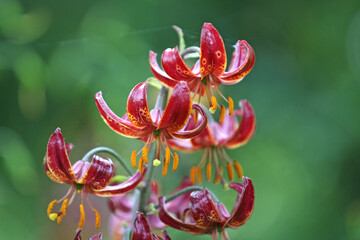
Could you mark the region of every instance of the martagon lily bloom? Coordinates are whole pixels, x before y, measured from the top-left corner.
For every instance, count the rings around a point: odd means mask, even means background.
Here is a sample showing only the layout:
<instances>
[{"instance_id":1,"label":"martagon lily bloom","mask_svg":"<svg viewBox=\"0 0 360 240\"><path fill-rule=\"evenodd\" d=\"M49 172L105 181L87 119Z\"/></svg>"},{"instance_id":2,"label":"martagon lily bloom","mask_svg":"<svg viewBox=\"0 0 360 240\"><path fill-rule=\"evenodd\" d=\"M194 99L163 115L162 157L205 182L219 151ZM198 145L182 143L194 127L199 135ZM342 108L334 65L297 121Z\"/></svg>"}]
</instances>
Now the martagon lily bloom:
<instances>
[{"instance_id":1,"label":"martagon lily bloom","mask_svg":"<svg viewBox=\"0 0 360 240\"><path fill-rule=\"evenodd\" d=\"M194 184L196 180L201 183L202 181L202 169L206 164L206 177L208 181L211 179L212 165L214 165L216 171L215 182L221 181L225 186L226 182L222 174L223 169L221 165L225 165L228 173L229 180L232 181L234 174L234 168L239 178L241 178L243 172L240 163L231 159L226 153L224 148L233 149L241 146L247 143L251 139L255 132L256 127L255 114L253 108L247 100L243 100L239 102L240 109L235 110L231 116L228 114L224 114L221 123L213 120L210 115L209 119L209 123L203 132L198 136L190 140L174 140L169 141L169 144L172 148L185 151L193 151L201 149L204 149L204 154L199 164L191 169L190 176ZM193 118L191 118L188 124L192 129L196 124ZM240 123L238 125L237 116L241 117Z\"/></svg>"},{"instance_id":2,"label":"martagon lily bloom","mask_svg":"<svg viewBox=\"0 0 360 240\"><path fill-rule=\"evenodd\" d=\"M107 105L102 96L102 92L98 92L95 96L95 100L100 114L107 125L116 132L124 136L132 138L137 138L145 142L144 147L138 153L142 152L142 157L140 157L138 165L140 172L142 172L143 164L148 162L147 152L154 140L156 140L157 146L157 161L159 165L160 156L164 153L163 175L166 175L170 159L170 155L173 155L173 172L177 169L179 159L177 153L172 154L167 144L168 140L173 138L188 139L198 136L205 128L207 123L207 118L199 105L193 104L190 96L190 92L186 82L180 81L175 86L166 106L165 111L161 109L162 96L153 110L149 111L147 99L147 91L148 83L140 83L133 88L129 95L127 103L127 113L121 118L116 115L112 111ZM197 110L202 118L196 128L191 128L183 129L187 122L192 109ZM132 153L131 162L133 167L136 168L136 149Z\"/></svg>"},{"instance_id":3,"label":"martagon lily bloom","mask_svg":"<svg viewBox=\"0 0 360 240\"><path fill-rule=\"evenodd\" d=\"M92 207L87 196L88 193L106 197L126 193L136 188L136 187L144 176L138 171L125 182L110 186L108 185L114 174L114 166L111 160L94 155L91 163L81 160L72 165L69 158L70 151L72 150L72 144L66 144L62 134L60 128L57 128L50 138L47 147L46 155L43 162L44 168L49 178L58 183L66 183L70 185L70 188L64 197L59 200L54 200L48 204L47 214L50 219L59 223L61 222L63 217L66 213L67 209L74 199L77 191L81 195L80 214L81 214L78 228L82 227L85 221L85 215L83 199L84 199L84 194L89 206L95 214L96 220L96 228L98 228L100 224L100 216L97 210ZM59 204L62 203L60 210L56 213L52 213L52 210L55 204Z\"/></svg>"},{"instance_id":4,"label":"martagon lily bloom","mask_svg":"<svg viewBox=\"0 0 360 240\"><path fill-rule=\"evenodd\" d=\"M232 115L233 101L230 97L227 99L222 95L218 88L220 84L231 85L240 82L250 71L254 65L255 61L255 53L251 46L244 40L240 40L236 43L234 52L227 72L226 70L227 60L225 48L222 38L216 29L209 23L204 23L201 33L199 56L199 60L189 69L184 60L187 55L187 49L180 53L178 47L166 49L163 53L161 59L163 70L158 65L155 52L150 51L149 63L154 76L160 81L171 88L175 86L178 81L186 81L191 91L199 95L199 98L206 93L210 106L210 111L213 112L217 109L217 102L212 89L216 89L219 93L229 104L230 113ZM223 105L220 110L225 111ZM195 48L190 46L189 50Z\"/></svg>"},{"instance_id":5,"label":"martagon lily bloom","mask_svg":"<svg viewBox=\"0 0 360 240\"><path fill-rule=\"evenodd\" d=\"M223 203L214 202L211 196L206 188L201 191L192 192L190 198L190 207L183 212L181 220L170 214L166 208L165 203L165 197L160 197L159 199L160 207L159 216L162 221L169 226L179 230L188 232L195 235L204 234L211 234L213 240L218 239L218 232L221 233L221 239L229 240L226 230L226 228L230 228L234 229L238 228L247 222L253 211L255 195L254 194L254 188L251 179L243 176L243 184L235 182L229 184L229 187L238 192L237 200L234 208L230 215Z\"/></svg>"}]
</instances>

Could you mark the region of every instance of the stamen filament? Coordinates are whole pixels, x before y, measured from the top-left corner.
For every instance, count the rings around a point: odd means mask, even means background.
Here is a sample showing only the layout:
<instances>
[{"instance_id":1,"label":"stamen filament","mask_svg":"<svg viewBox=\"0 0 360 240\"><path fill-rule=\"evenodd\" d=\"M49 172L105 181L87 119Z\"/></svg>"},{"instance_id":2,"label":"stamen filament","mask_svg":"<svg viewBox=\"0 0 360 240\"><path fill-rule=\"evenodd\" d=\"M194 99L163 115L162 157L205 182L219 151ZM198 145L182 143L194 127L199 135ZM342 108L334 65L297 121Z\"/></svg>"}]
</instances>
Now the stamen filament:
<instances>
[{"instance_id":1,"label":"stamen filament","mask_svg":"<svg viewBox=\"0 0 360 240\"><path fill-rule=\"evenodd\" d=\"M219 119L219 123L222 123L224 119L225 115L225 109L224 105L221 105L221 110Z\"/></svg>"},{"instance_id":2,"label":"stamen filament","mask_svg":"<svg viewBox=\"0 0 360 240\"><path fill-rule=\"evenodd\" d=\"M179 159L178 155L175 151L174 153L173 160L173 171L176 171L178 167Z\"/></svg>"},{"instance_id":3,"label":"stamen filament","mask_svg":"<svg viewBox=\"0 0 360 240\"><path fill-rule=\"evenodd\" d=\"M190 179L193 185L195 185L196 181L196 170L197 170L196 166L193 166L190 171Z\"/></svg>"},{"instance_id":4,"label":"stamen filament","mask_svg":"<svg viewBox=\"0 0 360 240\"><path fill-rule=\"evenodd\" d=\"M80 204L80 215L81 213L80 218L80 220L78 226L78 228L82 228L83 224L84 226L85 218L85 213L83 204Z\"/></svg>"},{"instance_id":5,"label":"stamen filament","mask_svg":"<svg viewBox=\"0 0 360 240\"><path fill-rule=\"evenodd\" d=\"M240 178L243 176L243 172L242 167L238 162L234 161L234 167L237 173L239 179Z\"/></svg>"},{"instance_id":6,"label":"stamen filament","mask_svg":"<svg viewBox=\"0 0 360 240\"><path fill-rule=\"evenodd\" d=\"M136 150L134 150L131 155L131 163L133 168L136 168Z\"/></svg>"},{"instance_id":7,"label":"stamen filament","mask_svg":"<svg viewBox=\"0 0 360 240\"><path fill-rule=\"evenodd\" d=\"M231 164L229 163L227 163L227 168L228 176L230 181L233 181L233 177L234 179L233 174L233 168Z\"/></svg>"},{"instance_id":8,"label":"stamen filament","mask_svg":"<svg viewBox=\"0 0 360 240\"><path fill-rule=\"evenodd\" d=\"M233 113L234 107L234 103L232 98L230 97L228 97L229 111L229 115L232 115Z\"/></svg>"}]
</instances>

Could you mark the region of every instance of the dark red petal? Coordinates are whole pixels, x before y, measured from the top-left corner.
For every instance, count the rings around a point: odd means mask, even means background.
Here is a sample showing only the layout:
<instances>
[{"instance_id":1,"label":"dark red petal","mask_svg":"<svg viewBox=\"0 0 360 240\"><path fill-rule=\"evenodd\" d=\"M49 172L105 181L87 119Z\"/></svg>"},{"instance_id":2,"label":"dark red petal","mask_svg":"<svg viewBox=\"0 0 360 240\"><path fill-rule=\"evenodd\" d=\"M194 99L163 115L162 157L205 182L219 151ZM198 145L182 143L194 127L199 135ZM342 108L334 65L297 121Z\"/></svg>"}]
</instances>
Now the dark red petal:
<instances>
[{"instance_id":1,"label":"dark red petal","mask_svg":"<svg viewBox=\"0 0 360 240\"><path fill-rule=\"evenodd\" d=\"M190 139L195 137L199 135L203 132L206 127L208 120L206 115L200 106L196 104L193 104L192 108L197 110L200 113L201 117L199 117L198 124L196 128L192 129L185 130L181 130L176 132L170 133L172 136L177 138L184 139Z\"/></svg>"},{"instance_id":2,"label":"dark red petal","mask_svg":"<svg viewBox=\"0 0 360 240\"><path fill-rule=\"evenodd\" d=\"M210 146L216 146L215 138L214 137L211 130L210 126L207 123L207 125L201 134L200 134L196 137L191 139L192 144L197 147L200 148L204 148Z\"/></svg>"},{"instance_id":3,"label":"dark red petal","mask_svg":"<svg viewBox=\"0 0 360 240\"><path fill-rule=\"evenodd\" d=\"M250 72L254 65L255 61L255 54L253 48L244 40L242 40L237 42L235 50L233 54L232 60L230 65L228 71L223 74L223 75L219 77L219 80L224 84L234 84L240 81Z\"/></svg>"},{"instance_id":4,"label":"dark red petal","mask_svg":"<svg viewBox=\"0 0 360 240\"><path fill-rule=\"evenodd\" d=\"M200 81L200 76L195 75L186 65L181 57L177 47L173 48L173 49L169 48L164 51L161 59L163 68L166 73L172 78L179 81L190 81L194 79L199 79Z\"/></svg>"},{"instance_id":5,"label":"dark red petal","mask_svg":"<svg viewBox=\"0 0 360 240\"><path fill-rule=\"evenodd\" d=\"M243 145L249 141L254 134L255 132L256 127L255 114L253 109L249 102L245 100L241 100L243 101L240 101L240 105L243 110L243 114L239 125L235 132L233 134L225 145L228 148L236 148Z\"/></svg>"},{"instance_id":6,"label":"dark red petal","mask_svg":"<svg viewBox=\"0 0 360 240\"><path fill-rule=\"evenodd\" d=\"M44 162L44 167L49 177L53 180L55 178L59 180L56 182L69 183L76 181L76 178L71 165L69 158L67 154L66 146L60 128L57 128L50 138L47 146L47 150L46 159ZM49 169L54 178L50 177L48 171ZM46 167L47 164L47 169Z\"/></svg>"},{"instance_id":7,"label":"dark red petal","mask_svg":"<svg viewBox=\"0 0 360 240\"><path fill-rule=\"evenodd\" d=\"M156 56L158 55L152 51L150 51L149 54L149 62L151 70L155 77L161 82L167 86L173 89L178 82L178 81L171 78L162 70L160 68L157 62Z\"/></svg>"},{"instance_id":8,"label":"dark red petal","mask_svg":"<svg viewBox=\"0 0 360 240\"><path fill-rule=\"evenodd\" d=\"M129 95L127 102L127 111L128 117L131 123L137 127L152 126L153 124L150 116L150 112L148 107L147 96L147 89L148 83L138 83L132 90Z\"/></svg>"},{"instance_id":9,"label":"dark red petal","mask_svg":"<svg viewBox=\"0 0 360 240\"><path fill-rule=\"evenodd\" d=\"M84 175L83 175L81 179L78 179L78 183L86 185L93 190L99 190L107 186L113 176L114 172L114 166L111 160L106 158L102 158L96 155L94 155L89 167Z\"/></svg>"},{"instance_id":10,"label":"dark red petal","mask_svg":"<svg viewBox=\"0 0 360 240\"><path fill-rule=\"evenodd\" d=\"M75 240L81 240L82 239L80 234L81 234L82 229L80 228L79 227L76 231L76 235L74 239Z\"/></svg>"},{"instance_id":11,"label":"dark red petal","mask_svg":"<svg viewBox=\"0 0 360 240\"><path fill-rule=\"evenodd\" d=\"M208 23L204 23L201 33L200 52L200 68L201 76L204 77L210 73L218 77L224 73L226 66L226 53L223 41L218 31L214 28L212 24Z\"/></svg>"},{"instance_id":12,"label":"dark red petal","mask_svg":"<svg viewBox=\"0 0 360 240\"><path fill-rule=\"evenodd\" d=\"M165 128L169 134L178 131L184 127L191 111L191 105L190 107L191 101L190 92L186 82L182 81L176 84L170 97L159 124L158 129Z\"/></svg>"},{"instance_id":13,"label":"dark red petal","mask_svg":"<svg viewBox=\"0 0 360 240\"><path fill-rule=\"evenodd\" d=\"M183 231L189 232L189 233L198 235L199 234L205 234L209 231L207 230L209 229L203 228L195 224L185 223L174 217L167 211L165 204L165 197L161 196L163 197L159 197L159 201L160 207L159 216L162 222L173 228Z\"/></svg>"},{"instance_id":14,"label":"dark red petal","mask_svg":"<svg viewBox=\"0 0 360 240\"><path fill-rule=\"evenodd\" d=\"M224 222L216 207L214 202L211 197L211 196L206 188L200 191L195 191L191 193L190 198L190 208L194 219L198 226L209 229L213 229L219 226L223 226Z\"/></svg>"},{"instance_id":15,"label":"dark red petal","mask_svg":"<svg viewBox=\"0 0 360 240\"><path fill-rule=\"evenodd\" d=\"M142 128L134 126L131 122L125 119L119 117L113 113L104 100L101 92L97 92L95 96L95 101L100 114L105 122L111 129L120 134L124 136L134 138L138 138L142 137L147 134L146 133L147 128L144 127Z\"/></svg>"},{"instance_id":16,"label":"dark red petal","mask_svg":"<svg viewBox=\"0 0 360 240\"><path fill-rule=\"evenodd\" d=\"M163 233L163 238L164 236L163 240L171 240L170 236L168 235L167 231L164 230L162 233Z\"/></svg>"},{"instance_id":17,"label":"dark red petal","mask_svg":"<svg viewBox=\"0 0 360 240\"><path fill-rule=\"evenodd\" d=\"M116 185L107 186L104 188L100 190L96 191L93 190L89 191L89 192L99 196L114 196L120 194L126 193L130 191L134 190L141 181L147 170L147 168L145 164L144 167L143 165L144 170L143 174L140 174L138 170L133 176L124 182L121 183Z\"/></svg>"},{"instance_id":18,"label":"dark red petal","mask_svg":"<svg viewBox=\"0 0 360 240\"><path fill-rule=\"evenodd\" d=\"M136 212L136 217L134 223L132 236L131 240L153 240L151 231L146 219L142 212Z\"/></svg>"},{"instance_id":19,"label":"dark red petal","mask_svg":"<svg viewBox=\"0 0 360 240\"><path fill-rule=\"evenodd\" d=\"M247 222L253 212L254 204L255 197L253 184L251 179L246 177L243 177L243 184L242 184L235 182L229 184L228 186L238 192L238 195L236 204L231 214L231 216L224 226L232 228L237 228L241 226Z\"/></svg>"}]
</instances>

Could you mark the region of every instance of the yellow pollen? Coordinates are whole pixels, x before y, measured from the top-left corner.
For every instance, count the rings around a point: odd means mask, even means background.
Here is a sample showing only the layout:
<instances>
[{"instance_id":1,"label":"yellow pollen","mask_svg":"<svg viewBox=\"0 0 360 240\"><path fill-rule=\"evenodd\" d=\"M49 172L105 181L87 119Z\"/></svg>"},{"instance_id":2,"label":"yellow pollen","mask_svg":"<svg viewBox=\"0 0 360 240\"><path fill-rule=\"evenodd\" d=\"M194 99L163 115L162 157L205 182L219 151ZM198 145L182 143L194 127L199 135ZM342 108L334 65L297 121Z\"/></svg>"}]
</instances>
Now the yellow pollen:
<instances>
[{"instance_id":1,"label":"yellow pollen","mask_svg":"<svg viewBox=\"0 0 360 240\"><path fill-rule=\"evenodd\" d=\"M212 114L216 111L217 107L217 101L215 97L216 96L211 96L211 107L209 109L210 113Z\"/></svg>"},{"instance_id":2,"label":"yellow pollen","mask_svg":"<svg viewBox=\"0 0 360 240\"><path fill-rule=\"evenodd\" d=\"M163 167L162 175L165 176L166 176L168 169L168 163L164 162Z\"/></svg>"},{"instance_id":3,"label":"yellow pollen","mask_svg":"<svg viewBox=\"0 0 360 240\"><path fill-rule=\"evenodd\" d=\"M165 156L165 162L167 165L170 161L170 150L168 146L166 147Z\"/></svg>"},{"instance_id":4,"label":"yellow pollen","mask_svg":"<svg viewBox=\"0 0 360 240\"><path fill-rule=\"evenodd\" d=\"M233 113L234 107L234 103L232 98L230 97L228 97L229 111L229 115L232 115Z\"/></svg>"},{"instance_id":5,"label":"yellow pollen","mask_svg":"<svg viewBox=\"0 0 360 240\"><path fill-rule=\"evenodd\" d=\"M231 164L229 163L227 163L227 169L229 180L232 181L234 177L233 176L233 168Z\"/></svg>"},{"instance_id":6,"label":"yellow pollen","mask_svg":"<svg viewBox=\"0 0 360 240\"><path fill-rule=\"evenodd\" d=\"M133 168L136 168L136 150L134 150L131 155L131 163Z\"/></svg>"},{"instance_id":7,"label":"yellow pollen","mask_svg":"<svg viewBox=\"0 0 360 240\"><path fill-rule=\"evenodd\" d=\"M80 220L78 226L78 228L82 228L83 224L84 226L85 218L85 213L83 204L80 204L80 215L81 213Z\"/></svg>"},{"instance_id":8,"label":"yellow pollen","mask_svg":"<svg viewBox=\"0 0 360 240\"><path fill-rule=\"evenodd\" d=\"M178 166L179 160L178 154L175 152L174 151L173 162L173 171L176 171Z\"/></svg>"},{"instance_id":9,"label":"yellow pollen","mask_svg":"<svg viewBox=\"0 0 360 240\"><path fill-rule=\"evenodd\" d=\"M96 209L93 209L94 212L96 217L96 224L95 225L96 229L98 229L100 225L100 219L101 221L100 215Z\"/></svg>"},{"instance_id":10,"label":"yellow pollen","mask_svg":"<svg viewBox=\"0 0 360 240\"><path fill-rule=\"evenodd\" d=\"M224 119L225 115L225 108L223 104L221 107L220 117L219 118L219 123L222 123Z\"/></svg>"},{"instance_id":11,"label":"yellow pollen","mask_svg":"<svg viewBox=\"0 0 360 240\"><path fill-rule=\"evenodd\" d=\"M54 206L57 202L57 200L53 200L53 201L49 203L47 210L47 214L49 218L50 216L50 215Z\"/></svg>"},{"instance_id":12,"label":"yellow pollen","mask_svg":"<svg viewBox=\"0 0 360 240\"><path fill-rule=\"evenodd\" d=\"M197 180L201 185L202 181L202 170L201 166L198 166L197 169L196 173L197 179Z\"/></svg>"},{"instance_id":13,"label":"yellow pollen","mask_svg":"<svg viewBox=\"0 0 360 240\"><path fill-rule=\"evenodd\" d=\"M222 166L221 168L220 166L220 173L218 173L217 171L216 176L214 180L214 184L215 184L219 183L220 179L220 175L222 174L223 170Z\"/></svg>"},{"instance_id":14,"label":"yellow pollen","mask_svg":"<svg viewBox=\"0 0 360 240\"><path fill-rule=\"evenodd\" d=\"M197 170L196 166L193 166L190 171L190 178L193 185L196 183L196 170Z\"/></svg>"},{"instance_id":15,"label":"yellow pollen","mask_svg":"<svg viewBox=\"0 0 360 240\"><path fill-rule=\"evenodd\" d=\"M161 164L161 161L157 159L156 158L153 162L153 166L157 167L158 166Z\"/></svg>"},{"instance_id":16,"label":"yellow pollen","mask_svg":"<svg viewBox=\"0 0 360 240\"><path fill-rule=\"evenodd\" d=\"M57 213L51 213L50 215L49 213L49 218L50 220L55 221L57 219L58 215Z\"/></svg>"},{"instance_id":17,"label":"yellow pollen","mask_svg":"<svg viewBox=\"0 0 360 240\"><path fill-rule=\"evenodd\" d=\"M139 170L140 174L143 174L143 158L142 156L139 160Z\"/></svg>"},{"instance_id":18,"label":"yellow pollen","mask_svg":"<svg viewBox=\"0 0 360 240\"><path fill-rule=\"evenodd\" d=\"M147 145L145 145L142 151L142 156L144 160L144 161L147 165L148 161L148 156Z\"/></svg>"},{"instance_id":19,"label":"yellow pollen","mask_svg":"<svg viewBox=\"0 0 360 240\"><path fill-rule=\"evenodd\" d=\"M210 181L211 177L211 173L212 167L211 162L208 162L207 166L206 167L206 173L207 181Z\"/></svg>"},{"instance_id":20,"label":"yellow pollen","mask_svg":"<svg viewBox=\"0 0 360 240\"><path fill-rule=\"evenodd\" d=\"M243 176L243 172L242 167L238 162L234 161L234 167L237 173L239 179L240 178Z\"/></svg>"}]
</instances>

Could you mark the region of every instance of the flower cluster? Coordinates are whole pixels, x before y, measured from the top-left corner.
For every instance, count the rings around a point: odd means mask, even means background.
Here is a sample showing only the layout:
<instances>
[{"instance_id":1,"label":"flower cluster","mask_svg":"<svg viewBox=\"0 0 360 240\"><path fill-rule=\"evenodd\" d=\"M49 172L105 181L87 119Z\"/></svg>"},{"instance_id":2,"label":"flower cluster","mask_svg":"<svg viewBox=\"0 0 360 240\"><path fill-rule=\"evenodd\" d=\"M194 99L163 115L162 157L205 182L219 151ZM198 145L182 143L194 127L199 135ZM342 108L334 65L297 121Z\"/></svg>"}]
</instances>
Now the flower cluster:
<instances>
[{"instance_id":1,"label":"flower cluster","mask_svg":"<svg viewBox=\"0 0 360 240\"><path fill-rule=\"evenodd\" d=\"M243 170L239 162L231 159L224 149L234 149L247 143L254 134L256 126L254 110L248 100L239 100L239 109L235 109L232 97L225 98L219 89L220 85L229 85L238 83L249 73L255 63L255 55L251 46L244 40L238 41L228 67L224 43L218 31L209 23L204 23L201 33L200 47L192 46L185 49L181 28L174 27L179 34L181 46L167 49L161 55L161 69L156 59L156 53L150 51L149 62L154 78L138 84L132 89L128 97L125 113L121 118L109 108L100 91L95 94L95 101L99 114L110 129L123 136L140 140L145 144L140 150L132 150L131 159L126 161L115 151L106 147L99 147L92 149L80 160L71 165L69 155L74 145L66 143L59 127L49 138L43 164L46 173L52 181L69 184L69 190L64 196L49 203L47 210L48 217L52 220L61 223L76 195L80 194L79 219L75 239L81 239L80 233L85 222L85 205L93 211L96 230L100 225L100 214L91 204L88 198L88 194L104 197L108 197L108 204L111 214L109 222L110 236L114 239L132 239L167 240L171 239L166 231L158 232L168 226L194 235L209 234L217 240L219 233L222 239L229 239L226 228L236 229L246 223L252 214L254 205L254 187L251 179L243 176ZM194 152L202 149L204 153L200 161L194 160L194 166L190 171L190 177L185 177L179 186L167 196L161 194L160 183L153 181L153 169L161 165L163 177L167 175L170 163L174 172L181 167L178 152ZM196 185L203 183L202 168L206 167L206 180L214 179L214 183L221 182L224 190L233 189L238 195L234 209L229 213L226 208L209 189ZM149 86L158 87L159 91L155 106L151 109L148 104L147 90ZM130 176L116 175L116 166L110 158L101 157L105 153L114 157ZM217 94L228 103L228 107L218 105ZM200 103L202 96L207 96L208 108ZM193 65L189 67L187 58L197 58ZM219 107L220 113L218 121L212 116ZM90 239L102 239L102 233L94 234ZM234 171L242 183L234 181ZM222 174L225 168L230 184ZM128 166L128 162L136 169L136 173ZM57 203L59 211L52 211Z\"/></svg>"}]
</instances>

